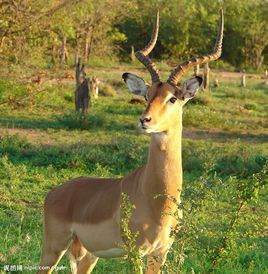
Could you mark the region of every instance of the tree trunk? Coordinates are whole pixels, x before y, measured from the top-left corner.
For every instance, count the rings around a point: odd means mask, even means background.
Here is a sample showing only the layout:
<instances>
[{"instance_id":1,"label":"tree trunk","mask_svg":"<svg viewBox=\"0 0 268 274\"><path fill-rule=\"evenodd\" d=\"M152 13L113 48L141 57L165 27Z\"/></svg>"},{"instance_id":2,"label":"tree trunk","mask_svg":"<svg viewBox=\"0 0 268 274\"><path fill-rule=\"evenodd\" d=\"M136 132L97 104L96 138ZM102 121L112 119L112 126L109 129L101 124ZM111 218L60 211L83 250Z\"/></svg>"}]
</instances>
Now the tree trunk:
<instances>
[{"instance_id":1,"label":"tree trunk","mask_svg":"<svg viewBox=\"0 0 268 274\"><path fill-rule=\"evenodd\" d=\"M85 36L85 40L84 55L84 59L87 63L89 56L90 40L90 31L89 27L86 31Z\"/></svg>"},{"instance_id":2,"label":"tree trunk","mask_svg":"<svg viewBox=\"0 0 268 274\"><path fill-rule=\"evenodd\" d=\"M131 46L131 61L134 62L135 62L135 55L134 46Z\"/></svg>"},{"instance_id":3,"label":"tree trunk","mask_svg":"<svg viewBox=\"0 0 268 274\"><path fill-rule=\"evenodd\" d=\"M265 70L265 78L264 76L265 81L264 84L267 85L268 85L268 70Z\"/></svg>"},{"instance_id":4,"label":"tree trunk","mask_svg":"<svg viewBox=\"0 0 268 274\"><path fill-rule=\"evenodd\" d=\"M53 41L51 51L52 63L55 64L56 64L56 46L54 42Z\"/></svg>"},{"instance_id":5,"label":"tree trunk","mask_svg":"<svg viewBox=\"0 0 268 274\"><path fill-rule=\"evenodd\" d=\"M79 82L80 68L81 58L77 57L79 56L77 54L75 57L75 77L76 81L75 98L75 110L78 111L79 111L79 103L78 99L79 95L78 92L79 94L79 84L80 86Z\"/></svg>"},{"instance_id":6,"label":"tree trunk","mask_svg":"<svg viewBox=\"0 0 268 274\"><path fill-rule=\"evenodd\" d=\"M257 67L258 71L260 69L262 65L264 60L264 56L260 56L258 62Z\"/></svg>"},{"instance_id":7,"label":"tree trunk","mask_svg":"<svg viewBox=\"0 0 268 274\"><path fill-rule=\"evenodd\" d=\"M204 79L203 88L205 90L209 90L209 86L210 74L210 69L208 63L206 63L204 67L203 75Z\"/></svg>"},{"instance_id":8,"label":"tree trunk","mask_svg":"<svg viewBox=\"0 0 268 274\"><path fill-rule=\"evenodd\" d=\"M67 39L65 35L63 35L62 39L61 54L61 63L62 65L66 63L67 57Z\"/></svg>"},{"instance_id":9,"label":"tree trunk","mask_svg":"<svg viewBox=\"0 0 268 274\"><path fill-rule=\"evenodd\" d=\"M194 76L198 76L200 72L200 68L199 63L198 65L194 67Z\"/></svg>"},{"instance_id":10,"label":"tree trunk","mask_svg":"<svg viewBox=\"0 0 268 274\"><path fill-rule=\"evenodd\" d=\"M241 85L242 87L246 87L246 75L245 71L244 71L241 76Z\"/></svg>"},{"instance_id":11,"label":"tree trunk","mask_svg":"<svg viewBox=\"0 0 268 274\"><path fill-rule=\"evenodd\" d=\"M76 84L78 80L76 74L77 74L76 71L76 67L79 62L80 64L79 56L79 52L77 48L76 50L75 57L74 62L75 60L75 70L76 82Z\"/></svg>"},{"instance_id":12,"label":"tree trunk","mask_svg":"<svg viewBox=\"0 0 268 274\"><path fill-rule=\"evenodd\" d=\"M94 35L94 26L92 26L90 30L89 40L88 45L88 59L90 55L92 50L92 46Z\"/></svg>"},{"instance_id":13,"label":"tree trunk","mask_svg":"<svg viewBox=\"0 0 268 274\"><path fill-rule=\"evenodd\" d=\"M89 45L89 39L90 38L86 37L85 42L84 56L84 60L87 61L88 61L88 57Z\"/></svg>"},{"instance_id":14,"label":"tree trunk","mask_svg":"<svg viewBox=\"0 0 268 274\"><path fill-rule=\"evenodd\" d=\"M4 35L0 40L0 52L2 52L2 49L4 45L4 42L6 37Z\"/></svg>"}]
</instances>

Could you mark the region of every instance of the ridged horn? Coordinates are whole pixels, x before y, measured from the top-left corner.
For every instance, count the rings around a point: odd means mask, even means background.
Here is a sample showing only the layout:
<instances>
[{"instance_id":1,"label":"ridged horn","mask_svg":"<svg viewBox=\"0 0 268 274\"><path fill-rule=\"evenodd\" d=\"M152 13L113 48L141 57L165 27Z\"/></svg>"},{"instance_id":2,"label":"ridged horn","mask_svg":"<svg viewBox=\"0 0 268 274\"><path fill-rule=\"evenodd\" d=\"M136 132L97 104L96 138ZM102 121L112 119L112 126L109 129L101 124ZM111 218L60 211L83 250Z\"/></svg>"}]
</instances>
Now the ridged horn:
<instances>
[{"instance_id":1,"label":"ridged horn","mask_svg":"<svg viewBox=\"0 0 268 274\"><path fill-rule=\"evenodd\" d=\"M220 19L218 33L215 45L213 52L207 55L204 55L200 57L195 57L178 65L171 73L167 81L169 83L177 85L177 84L183 75L191 68L201 64L207 63L211 61L216 60L221 57L222 50L223 32L224 26L224 22L223 11L221 8L220 13Z\"/></svg>"},{"instance_id":2,"label":"ridged horn","mask_svg":"<svg viewBox=\"0 0 268 274\"><path fill-rule=\"evenodd\" d=\"M151 52L155 45L157 40L159 28L159 10L157 13L156 21L152 34L150 42L149 42L145 48L135 53L136 58L147 68L150 73L152 81L152 83L160 82L159 72L158 71L155 64L154 64L148 56L149 53Z\"/></svg>"}]
</instances>

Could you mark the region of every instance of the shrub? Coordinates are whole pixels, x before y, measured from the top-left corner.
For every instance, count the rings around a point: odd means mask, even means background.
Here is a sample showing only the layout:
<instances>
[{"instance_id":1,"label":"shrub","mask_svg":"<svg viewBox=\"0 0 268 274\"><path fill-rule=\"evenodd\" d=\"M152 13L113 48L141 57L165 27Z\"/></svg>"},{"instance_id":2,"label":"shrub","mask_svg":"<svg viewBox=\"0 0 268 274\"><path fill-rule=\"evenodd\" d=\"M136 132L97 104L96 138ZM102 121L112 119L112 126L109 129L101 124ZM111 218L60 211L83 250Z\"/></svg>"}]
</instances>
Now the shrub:
<instances>
[{"instance_id":1,"label":"shrub","mask_svg":"<svg viewBox=\"0 0 268 274\"><path fill-rule=\"evenodd\" d=\"M72 102L73 100L73 95L68 93L64 94L64 97L63 98L68 102Z\"/></svg>"},{"instance_id":2,"label":"shrub","mask_svg":"<svg viewBox=\"0 0 268 274\"><path fill-rule=\"evenodd\" d=\"M114 88L111 85L107 84L102 84L101 86L100 84L99 93L100 95L114 97L112 96L116 96L116 92Z\"/></svg>"},{"instance_id":3,"label":"shrub","mask_svg":"<svg viewBox=\"0 0 268 274\"><path fill-rule=\"evenodd\" d=\"M200 93L195 97L191 100L190 99L190 104L193 104L206 105L206 106L211 104L213 101L213 99L211 95L207 93L203 92L201 93Z\"/></svg>"},{"instance_id":4,"label":"shrub","mask_svg":"<svg viewBox=\"0 0 268 274\"><path fill-rule=\"evenodd\" d=\"M14 154L16 153L21 154L23 151L28 149L29 147L29 143L17 135L9 135L2 137L0 135L0 155L3 154Z\"/></svg>"},{"instance_id":5,"label":"shrub","mask_svg":"<svg viewBox=\"0 0 268 274\"><path fill-rule=\"evenodd\" d=\"M214 173L213 176L209 170L200 177L190 183L184 185L184 190L182 194L182 204L178 205L179 209L183 208L183 219L179 221L179 226L174 232L175 241L168 255L168 259L164 268L169 273L245 273L249 266L249 262L237 264L237 260L241 260L241 251L245 254L249 254L250 258L245 259L251 263L259 262L262 268L265 268L264 261L260 256L261 248L261 244L256 239L260 232L265 221L256 222L257 214L252 214L250 208L259 202L260 194L264 188L267 167L264 166L259 172L251 176L249 180L241 179L230 177L223 180ZM226 271L230 269L235 268L237 271ZM245 224L245 220L251 221ZM254 253L251 250L254 245ZM200 264L200 261L205 262Z\"/></svg>"},{"instance_id":6,"label":"shrub","mask_svg":"<svg viewBox=\"0 0 268 274\"><path fill-rule=\"evenodd\" d=\"M245 109L250 110L258 110L259 108L259 106L255 103L246 103L244 106Z\"/></svg>"},{"instance_id":7,"label":"shrub","mask_svg":"<svg viewBox=\"0 0 268 274\"><path fill-rule=\"evenodd\" d=\"M2 80L0 80L0 98L1 102L3 100L4 102L7 98L10 102L16 100L19 98L22 98L27 95L29 94L29 88L28 86L19 84L12 81Z\"/></svg>"},{"instance_id":8,"label":"shrub","mask_svg":"<svg viewBox=\"0 0 268 274\"><path fill-rule=\"evenodd\" d=\"M108 80L109 84L112 86L117 89L118 88L120 89L125 88L125 83L121 80L112 79Z\"/></svg>"},{"instance_id":9,"label":"shrub","mask_svg":"<svg viewBox=\"0 0 268 274\"><path fill-rule=\"evenodd\" d=\"M268 160L264 155L248 155L243 151L237 151L235 155L231 155L225 156L219 159L216 163L214 169L218 174L225 176L235 176L239 177L244 178L248 177L257 172L260 172Z\"/></svg>"},{"instance_id":10,"label":"shrub","mask_svg":"<svg viewBox=\"0 0 268 274\"><path fill-rule=\"evenodd\" d=\"M106 68L109 67L111 68L119 65L117 58L109 56L110 57L106 57L102 56L101 58L96 56L92 56L89 61L88 66L93 67L91 68L102 67Z\"/></svg>"},{"instance_id":11,"label":"shrub","mask_svg":"<svg viewBox=\"0 0 268 274\"><path fill-rule=\"evenodd\" d=\"M235 71L235 69L231 64L226 62L222 60L217 60L217 62L211 62L210 67L211 65L211 68L215 69L219 69L227 71Z\"/></svg>"}]
</instances>

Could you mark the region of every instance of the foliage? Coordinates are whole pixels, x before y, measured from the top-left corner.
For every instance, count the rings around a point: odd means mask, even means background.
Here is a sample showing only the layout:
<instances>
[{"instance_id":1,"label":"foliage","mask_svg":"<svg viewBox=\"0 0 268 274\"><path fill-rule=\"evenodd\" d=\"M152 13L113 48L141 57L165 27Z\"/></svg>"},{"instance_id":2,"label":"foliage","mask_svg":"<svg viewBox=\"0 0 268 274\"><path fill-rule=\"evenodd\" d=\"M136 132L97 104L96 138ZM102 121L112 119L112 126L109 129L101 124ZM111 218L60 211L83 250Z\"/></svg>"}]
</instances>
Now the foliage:
<instances>
[{"instance_id":1,"label":"foliage","mask_svg":"<svg viewBox=\"0 0 268 274\"><path fill-rule=\"evenodd\" d=\"M160 1L156 0L142 1L109 0L63 1L59 5L52 1L38 0L38 1L23 2L5 1L0 7L0 45L1 59L13 63L20 63L42 67L49 67L60 64L72 64L77 53L83 57L85 61L91 64L91 57L94 61L97 57L130 60L131 45L140 50L150 38L151 29L155 19L156 10L160 9L160 30L158 42L152 56L170 62L178 62L197 54L203 54L213 47L217 31L218 11L222 5L225 11L225 32L222 58L224 63L217 62L216 66L230 69L237 68L258 69L267 67L267 12L268 6L265 0L227 0L223 1L203 0L182 0Z\"/></svg>"},{"instance_id":2,"label":"foliage","mask_svg":"<svg viewBox=\"0 0 268 274\"><path fill-rule=\"evenodd\" d=\"M201 92L189 102L191 103L190 104L208 105L212 104L213 100L213 99L210 94L202 92Z\"/></svg>"},{"instance_id":3,"label":"foliage","mask_svg":"<svg viewBox=\"0 0 268 274\"><path fill-rule=\"evenodd\" d=\"M225 3L227 13L226 20L226 31L227 29L226 38L226 47L230 53L226 60L233 63L236 66L249 67L259 68L262 64L264 56L264 51L267 46L267 18L268 4L260 0L254 1L249 0L243 1L233 1L227 0ZM241 25L248 31L242 31ZM238 57L240 54L244 58Z\"/></svg>"},{"instance_id":4,"label":"foliage","mask_svg":"<svg viewBox=\"0 0 268 274\"><path fill-rule=\"evenodd\" d=\"M257 225L246 223L255 221L255 216L250 215L252 208L258 207L258 203L263 194L264 186L268 183L267 170L267 166L263 166L263 169L258 173L252 175L250 179L251 183L246 180L234 177L230 177L224 180L220 179L216 174L211 175L209 167L202 176L185 187L183 194L183 201L181 206L183 209L184 215L179 229L175 236L175 243L172 248L166 267L167 271L176 272L181 270L209 272L221 269L228 272L235 269L238 272L242 272L251 266L255 267L253 262L262 252L257 249L262 247L261 241L254 244L254 240L259 234L265 221L263 220ZM248 257L239 267L239 261L243 260L240 253L243 250ZM251 252L251 248L255 248L256 252L255 258ZM200 260L207 263L202 265L197 262ZM247 234L241 235L242 230L246 231ZM192 264L186 262L190 260ZM219 209L224 207L224 210ZM260 271L264 269L259 268Z\"/></svg>"},{"instance_id":5,"label":"foliage","mask_svg":"<svg viewBox=\"0 0 268 274\"><path fill-rule=\"evenodd\" d=\"M99 88L99 91L100 95L106 96L110 96L112 97L116 95L116 91L115 90L111 85L107 84L101 84Z\"/></svg>"},{"instance_id":6,"label":"foliage","mask_svg":"<svg viewBox=\"0 0 268 274\"><path fill-rule=\"evenodd\" d=\"M128 260L131 264L131 272L134 273L143 273L142 269L143 267L143 263L140 252L136 245L137 238L139 234L137 233L139 232L133 233L131 230L129 221L133 212L135 208L133 204L131 202L127 194L122 192L121 197L120 210L121 216L120 220L121 220L120 226L122 235L123 235L123 239L124 243L122 247L125 251L127 254L127 258Z\"/></svg>"},{"instance_id":7,"label":"foliage","mask_svg":"<svg viewBox=\"0 0 268 274\"><path fill-rule=\"evenodd\" d=\"M267 87L259 85L258 81L249 79L247 88L242 90L239 86L239 79L235 82L222 79L218 88L211 90L211 103L186 103L183 116L184 134L182 148L184 179L182 197L183 218L165 267L168 273L265 273L268 269L267 261L265 225L267 221L267 172L267 140L266 127L267 113L265 105L267 98ZM118 94L113 97L102 97L93 102L89 113L86 118L88 122L86 126L81 126L79 114L73 114L73 84L45 83L40 85L45 91L31 98L31 105L28 99L19 107L13 107L13 101L9 101L0 107L0 224L1 228L0 247L0 266L7 264L37 265L40 257L42 230L42 207L45 195L52 188L71 178L82 176L91 176L119 178L145 163L147 156L147 148L150 140L148 136L138 134L137 123L144 106L127 104L131 97L119 81L111 80L114 74L119 77L122 71L131 71L130 66L110 71L95 68L94 73L102 79L106 78ZM140 258L132 247L129 260L113 259L100 260L96 267L95 273L130 273ZM11 95L18 100L28 96L27 85L2 78L0 82L1 99L0 103ZM126 221L125 230L133 244L134 238ZM131 208L126 200L125 221L131 213ZM59 264L69 267L66 259ZM65 73L52 71L58 75Z\"/></svg>"}]
</instances>

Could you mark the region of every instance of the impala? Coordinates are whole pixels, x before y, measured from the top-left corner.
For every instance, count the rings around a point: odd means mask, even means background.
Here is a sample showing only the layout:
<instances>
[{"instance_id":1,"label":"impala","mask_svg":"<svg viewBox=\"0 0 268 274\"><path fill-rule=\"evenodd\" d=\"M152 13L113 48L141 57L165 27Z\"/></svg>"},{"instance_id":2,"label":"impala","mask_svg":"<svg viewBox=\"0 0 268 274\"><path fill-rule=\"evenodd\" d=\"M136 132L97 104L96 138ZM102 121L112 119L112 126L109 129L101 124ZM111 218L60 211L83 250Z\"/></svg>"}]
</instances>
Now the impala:
<instances>
[{"instance_id":1,"label":"impala","mask_svg":"<svg viewBox=\"0 0 268 274\"><path fill-rule=\"evenodd\" d=\"M143 131L150 134L151 138L147 163L121 179L110 179L82 177L74 179L59 186L50 191L45 199L44 212L44 230L43 251L40 266L40 273L51 273L63 255L68 249L71 257L71 265L73 273L90 273L96 264L99 258L121 257L125 254L123 237L120 227L120 212L121 194L125 192L134 207L129 223L130 230L137 233L136 245L141 254L147 256L147 268L146 273L160 273L161 267L165 262L168 251L173 241L171 234L178 221L173 214L178 209L177 205L180 201L180 195L182 188L182 170L181 147L182 123L182 109L184 104L195 95L202 82L202 78L197 76L186 80L183 84L179 84L182 77L190 68L219 58L222 50L223 28L223 12L221 11L218 34L213 52L198 58L193 58L177 66L171 73L166 82L161 82L160 77L155 65L148 56L155 45L157 39L159 26L159 14L158 14L150 42L144 49L137 52L135 57L147 68L151 76L152 84L149 88L141 78L130 73L123 73L123 78L131 92L146 97L147 101L147 106L140 118L140 126Z\"/></svg>"},{"instance_id":2,"label":"impala","mask_svg":"<svg viewBox=\"0 0 268 274\"><path fill-rule=\"evenodd\" d=\"M91 79L90 83L91 91L93 95L94 99L98 99L99 89L99 84L102 82L95 76L94 75Z\"/></svg>"}]
</instances>

